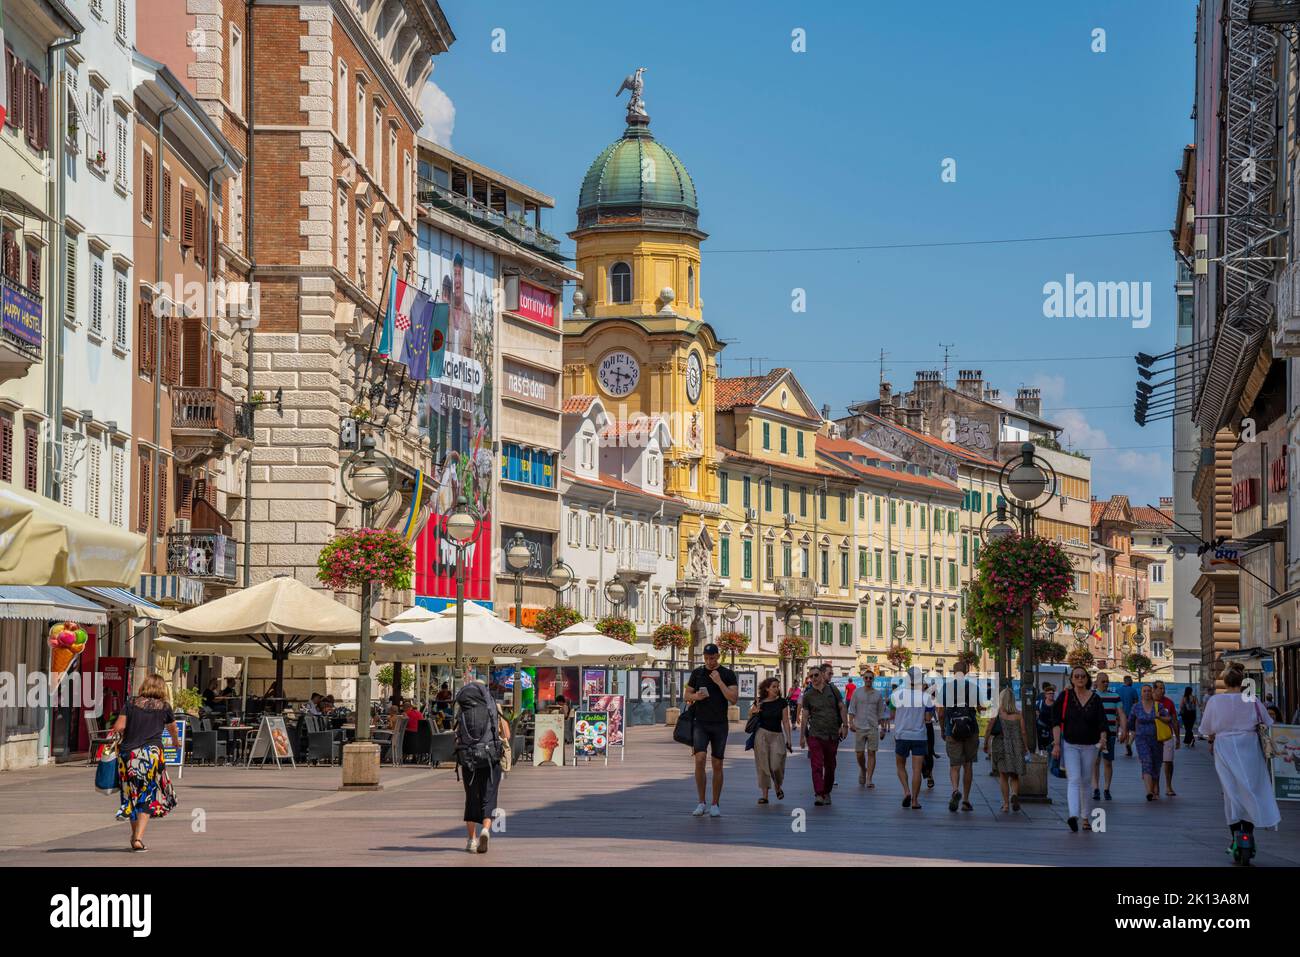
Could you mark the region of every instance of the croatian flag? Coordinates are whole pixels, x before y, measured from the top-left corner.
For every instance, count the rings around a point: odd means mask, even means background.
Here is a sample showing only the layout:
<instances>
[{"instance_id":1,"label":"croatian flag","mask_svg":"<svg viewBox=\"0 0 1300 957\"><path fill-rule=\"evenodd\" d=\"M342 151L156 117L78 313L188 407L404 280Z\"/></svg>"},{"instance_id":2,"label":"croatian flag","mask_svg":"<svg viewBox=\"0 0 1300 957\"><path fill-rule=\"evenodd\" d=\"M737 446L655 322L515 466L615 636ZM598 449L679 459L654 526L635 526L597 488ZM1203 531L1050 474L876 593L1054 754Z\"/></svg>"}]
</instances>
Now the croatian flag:
<instances>
[{"instance_id":1,"label":"croatian flag","mask_svg":"<svg viewBox=\"0 0 1300 957\"><path fill-rule=\"evenodd\" d=\"M402 358L405 338L412 324L412 313L416 305L418 297L428 298L415 287L396 278L395 269L390 275L388 308L386 312L379 350L380 355Z\"/></svg>"}]
</instances>

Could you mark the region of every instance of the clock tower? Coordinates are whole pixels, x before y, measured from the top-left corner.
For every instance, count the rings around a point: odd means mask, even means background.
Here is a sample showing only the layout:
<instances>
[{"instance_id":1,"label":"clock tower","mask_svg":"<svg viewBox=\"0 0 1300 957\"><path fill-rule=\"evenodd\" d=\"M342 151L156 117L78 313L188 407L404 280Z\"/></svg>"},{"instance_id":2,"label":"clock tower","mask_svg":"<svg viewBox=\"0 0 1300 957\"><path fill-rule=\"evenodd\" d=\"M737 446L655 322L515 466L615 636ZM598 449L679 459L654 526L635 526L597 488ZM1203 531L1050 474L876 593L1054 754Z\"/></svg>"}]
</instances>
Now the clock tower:
<instances>
[{"instance_id":1,"label":"clock tower","mask_svg":"<svg viewBox=\"0 0 1300 957\"><path fill-rule=\"evenodd\" d=\"M585 276L575 295L571 317L564 322L564 395L597 395L618 425L643 416L661 416L668 425L674 445L665 456L665 491L686 501L691 508L681 517L678 547L679 579L698 579L705 571L699 551L701 529L709 529L702 542L711 548L717 540L718 486L714 398L720 340L703 318L700 245L708 235L699 229L695 187L687 170L674 153L653 137L640 93L639 71L633 92L622 136L600 152L582 180L577 212L577 228L569 234L577 244L577 267ZM615 442L626 431L615 427L607 432ZM710 578L717 575L717 552L712 553ZM695 564L688 567L694 549Z\"/></svg>"}]
</instances>

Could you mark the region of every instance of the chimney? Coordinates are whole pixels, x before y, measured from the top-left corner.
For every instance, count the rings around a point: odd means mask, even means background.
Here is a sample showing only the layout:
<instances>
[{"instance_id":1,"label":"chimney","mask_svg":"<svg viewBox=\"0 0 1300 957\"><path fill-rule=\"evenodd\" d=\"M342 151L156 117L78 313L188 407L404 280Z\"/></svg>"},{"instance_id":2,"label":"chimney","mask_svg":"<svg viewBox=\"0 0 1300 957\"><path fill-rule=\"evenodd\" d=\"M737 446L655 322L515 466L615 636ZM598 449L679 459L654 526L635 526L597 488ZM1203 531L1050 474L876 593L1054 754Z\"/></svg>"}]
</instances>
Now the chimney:
<instances>
[{"instance_id":1,"label":"chimney","mask_svg":"<svg viewBox=\"0 0 1300 957\"><path fill-rule=\"evenodd\" d=\"M829 404L824 404L821 408L821 416L824 421L829 421L831 409Z\"/></svg>"},{"instance_id":2,"label":"chimney","mask_svg":"<svg viewBox=\"0 0 1300 957\"><path fill-rule=\"evenodd\" d=\"M1017 393L1015 405L1017 410L1036 417L1041 417L1041 393L1039 388L1020 388Z\"/></svg>"},{"instance_id":3,"label":"chimney","mask_svg":"<svg viewBox=\"0 0 1300 957\"><path fill-rule=\"evenodd\" d=\"M992 388L985 388L984 393L984 397L985 401L1000 405L1000 390Z\"/></svg>"},{"instance_id":4,"label":"chimney","mask_svg":"<svg viewBox=\"0 0 1300 957\"><path fill-rule=\"evenodd\" d=\"M983 398L983 387L982 370L960 370L956 382L956 390L960 393L978 399Z\"/></svg>"},{"instance_id":5,"label":"chimney","mask_svg":"<svg viewBox=\"0 0 1300 957\"><path fill-rule=\"evenodd\" d=\"M1168 509L1173 509L1174 505L1174 499L1170 496L1161 496L1159 499L1159 508L1163 510Z\"/></svg>"},{"instance_id":6,"label":"chimney","mask_svg":"<svg viewBox=\"0 0 1300 957\"><path fill-rule=\"evenodd\" d=\"M888 422L895 422L895 409L893 401L891 384L887 382L880 383L879 400L879 417Z\"/></svg>"},{"instance_id":7,"label":"chimney","mask_svg":"<svg viewBox=\"0 0 1300 957\"><path fill-rule=\"evenodd\" d=\"M912 400L900 409L903 425L914 431L924 434L926 429L925 412L916 400Z\"/></svg>"},{"instance_id":8,"label":"chimney","mask_svg":"<svg viewBox=\"0 0 1300 957\"><path fill-rule=\"evenodd\" d=\"M942 373L937 370L918 370L915 375L913 395L927 412L937 407L939 403L941 390L943 386Z\"/></svg>"}]
</instances>

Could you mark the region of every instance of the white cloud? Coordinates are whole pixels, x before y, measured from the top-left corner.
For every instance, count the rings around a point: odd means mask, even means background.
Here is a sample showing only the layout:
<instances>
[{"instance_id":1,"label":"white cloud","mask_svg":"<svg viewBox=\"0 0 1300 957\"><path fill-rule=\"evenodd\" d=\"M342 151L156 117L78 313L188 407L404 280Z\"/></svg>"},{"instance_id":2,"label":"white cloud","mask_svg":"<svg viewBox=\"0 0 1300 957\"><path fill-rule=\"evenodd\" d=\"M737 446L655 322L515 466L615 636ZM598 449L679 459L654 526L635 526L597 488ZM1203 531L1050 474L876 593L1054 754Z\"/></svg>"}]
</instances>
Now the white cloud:
<instances>
[{"instance_id":1,"label":"white cloud","mask_svg":"<svg viewBox=\"0 0 1300 957\"><path fill-rule=\"evenodd\" d=\"M419 106L423 121L420 136L450 149L456 111L454 103L431 79L426 85L420 96Z\"/></svg>"}]
</instances>

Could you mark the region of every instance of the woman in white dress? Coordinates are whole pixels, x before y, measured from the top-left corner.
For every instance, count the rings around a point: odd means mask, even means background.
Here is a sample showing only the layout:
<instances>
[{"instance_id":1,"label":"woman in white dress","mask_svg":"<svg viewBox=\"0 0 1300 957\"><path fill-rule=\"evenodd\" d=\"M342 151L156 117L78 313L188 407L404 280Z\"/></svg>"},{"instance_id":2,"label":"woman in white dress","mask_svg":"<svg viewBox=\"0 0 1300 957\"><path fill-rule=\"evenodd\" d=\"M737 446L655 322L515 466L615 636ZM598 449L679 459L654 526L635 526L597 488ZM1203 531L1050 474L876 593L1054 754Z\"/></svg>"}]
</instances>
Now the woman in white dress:
<instances>
[{"instance_id":1,"label":"woman in white dress","mask_svg":"<svg viewBox=\"0 0 1300 957\"><path fill-rule=\"evenodd\" d=\"M1225 814L1233 839L1229 849L1236 863L1247 865L1256 852L1254 827L1276 827L1280 821L1280 812L1274 796L1269 771L1257 738L1256 724L1273 724L1267 713L1255 697L1242 694L1240 690L1244 679L1244 668L1234 661L1222 676L1227 690L1208 699L1202 714L1201 732L1208 737L1224 796Z\"/></svg>"}]
</instances>

